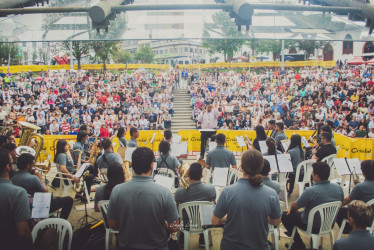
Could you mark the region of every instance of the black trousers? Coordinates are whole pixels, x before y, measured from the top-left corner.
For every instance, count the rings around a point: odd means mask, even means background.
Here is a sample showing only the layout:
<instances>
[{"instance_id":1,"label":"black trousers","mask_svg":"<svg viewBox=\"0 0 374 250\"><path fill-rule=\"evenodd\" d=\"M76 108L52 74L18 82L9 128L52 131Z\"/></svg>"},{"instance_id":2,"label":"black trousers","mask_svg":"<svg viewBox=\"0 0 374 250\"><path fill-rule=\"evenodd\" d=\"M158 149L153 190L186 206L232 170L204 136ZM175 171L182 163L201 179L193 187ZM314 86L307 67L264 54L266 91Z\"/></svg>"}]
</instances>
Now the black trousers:
<instances>
[{"instance_id":1,"label":"black trousers","mask_svg":"<svg viewBox=\"0 0 374 250\"><path fill-rule=\"evenodd\" d=\"M343 219L347 219L348 217L348 208L346 207L341 207L339 210L336 221L339 227L340 228L342 224ZM349 223L346 223L345 227L343 231L343 234L349 234L352 229L352 228Z\"/></svg>"},{"instance_id":2,"label":"black trousers","mask_svg":"<svg viewBox=\"0 0 374 250\"><path fill-rule=\"evenodd\" d=\"M301 219L301 212L298 211L287 214L288 211L284 211L286 212L283 212L281 220L284 226L287 230L289 232L285 233L289 236L291 236L294 226L296 226L304 230L306 230L307 226ZM300 248L305 247L305 246L297 230L294 237L294 241L293 245ZM319 233L319 228L312 227L312 233L316 233L315 234Z\"/></svg>"},{"instance_id":3,"label":"black trousers","mask_svg":"<svg viewBox=\"0 0 374 250\"><path fill-rule=\"evenodd\" d=\"M65 196L67 197L57 197L52 199L51 202L50 212L53 212L59 209L62 209L60 214L60 218L67 219L68 218L72 208L73 202L73 198L69 196Z\"/></svg>"},{"instance_id":4,"label":"black trousers","mask_svg":"<svg viewBox=\"0 0 374 250\"><path fill-rule=\"evenodd\" d=\"M215 132L217 131L201 131L201 151L200 156L203 157L204 157L205 153L205 150L208 139L210 139L211 136L217 133Z\"/></svg>"}]
</instances>

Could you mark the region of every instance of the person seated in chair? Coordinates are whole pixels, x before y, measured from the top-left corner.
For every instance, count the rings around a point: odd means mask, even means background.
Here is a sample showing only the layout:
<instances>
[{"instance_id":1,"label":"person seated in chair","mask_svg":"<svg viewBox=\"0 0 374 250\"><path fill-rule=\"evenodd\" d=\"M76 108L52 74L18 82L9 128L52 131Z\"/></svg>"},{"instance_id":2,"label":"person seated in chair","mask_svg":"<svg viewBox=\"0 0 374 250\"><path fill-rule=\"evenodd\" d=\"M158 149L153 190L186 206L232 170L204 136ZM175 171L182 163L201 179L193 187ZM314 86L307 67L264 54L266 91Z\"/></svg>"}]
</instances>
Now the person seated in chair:
<instances>
[{"instance_id":1,"label":"person seated in chair","mask_svg":"<svg viewBox=\"0 0 374 250\"><path fill-rule=\"evenodd\" d=\"M311 187L306 188L299 198L294 202L292 204L289 210L284 212L282 216L282 222L287 231L286 235L291 236L294 226L300 227L305 230L307 228L309 212L316 206L335 201L343 201L344 195L342 188L337 184L330 183L328 179L330 175L330 168L328 164L324 162L317 162L312 165L313 170L312 177L315 184ZM297 230L294 237L294 242L290 249L305 249L305 246ZM320 218L315 216L313 224L313 233L318 233L320 222ZM301 208L305 208L303 212L297 211Z\"/></svg>"},{"instance_id":2,"label":"person seated in chair","mask_svg":"<svg viewBox=\"0 0 374 250\"><path fill-rule=\"evenodd\" d=\"M318 150L314 152L313 159L317 159L315 160L320 161L322 160L326 157L330 155L335 154L337 153L336 149L331 143L332 138L332 134L331 133L324 132L321 136L321 142L322 146L320 146Z\"/></svg>"},{"instance_id":3,"label":"person seated in chair","mask_svg":"<svg viewBox=\"0 0 374 250\"><path fill-rule=\"evenodd\" d=\"M25 189L29 195L34 196L34 192L48 192L48 189L46 185L40 172L36 172L33 168L35 164L35 158L32 154L24 153L19 156L17 163L18 170L15 175L11 179L12 183ZM69 196L64 197L56 197L51 200L50 208L50 212L53 212L62 208L60 215L60 218L67 219L70 213L73 203L73 199Z\"/></svg>"},{"instance_id":4,"label":"person seated in chair","mask_svg":"<svg viewBox=\"0 0 374 250\"><path fill-rule=\"evenodd\" d=\"M343 239L340 239L335 242L333 246L333 250L353 250L351 249L368 250L373 249L374 243L374 236L365 228L371 226L373 219L373 212L371 207L367 204L362 201L355 200L348 204L348 221L352 228L352 230L349 236Z\"/></svg>"},{"instance_id":5,"label":"person seated in chair","mask_svg":"<svg viewBox=\"0 0 374 250\"><path fill-rule=\"evenodd\" d=\"M270 170L271 170L269 161L266 159L264 159L264 165L260 173L263 177L263 184L275 190L277 192L278 196L281 190L280 184L277 182L273 181L269 178L269 174Z\"/></svg>"},{"instance_id":6,"label":"person seated in chair","mask_svg":"<svg viewBox=\"0 0 374 250\"><path fill-rule=\"evenodd\" d=\"M109 166L115 162L119 163L119 164L123 165L123 162L121 156L118 154L113 152L113 148L111 140L108 138L102 138L101 140L101 144L104 150L104 153L99 157L97 161L97 165L99 169L105 168L109 168Z\"/></svg>"}]
</instances>

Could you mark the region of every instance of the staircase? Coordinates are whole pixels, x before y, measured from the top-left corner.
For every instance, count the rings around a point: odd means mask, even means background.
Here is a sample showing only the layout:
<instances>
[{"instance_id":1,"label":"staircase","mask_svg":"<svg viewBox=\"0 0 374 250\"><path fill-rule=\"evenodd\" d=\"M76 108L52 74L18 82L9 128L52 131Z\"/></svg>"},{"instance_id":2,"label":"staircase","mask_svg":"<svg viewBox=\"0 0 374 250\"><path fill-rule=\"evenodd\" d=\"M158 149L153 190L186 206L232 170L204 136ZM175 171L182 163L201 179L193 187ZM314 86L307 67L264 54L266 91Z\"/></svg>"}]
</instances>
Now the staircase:
<instances>
[{"instance_id":1,"label":"staircase","mask_svg":"<svg viewBox=\"0 0 374 250\"><path fill-rule=\"evenodd\" d=\"M191 120L192 111L192 107L190 106L190 102L191 100L189 94L188 94L186 89L177 89L173 92L174 98L173 106L174 112L174 114L172 118L172 123L171 130L173 134L177 134L179 130L185 130L196 129L195 121Z\"/></svg>"}]
</instances>

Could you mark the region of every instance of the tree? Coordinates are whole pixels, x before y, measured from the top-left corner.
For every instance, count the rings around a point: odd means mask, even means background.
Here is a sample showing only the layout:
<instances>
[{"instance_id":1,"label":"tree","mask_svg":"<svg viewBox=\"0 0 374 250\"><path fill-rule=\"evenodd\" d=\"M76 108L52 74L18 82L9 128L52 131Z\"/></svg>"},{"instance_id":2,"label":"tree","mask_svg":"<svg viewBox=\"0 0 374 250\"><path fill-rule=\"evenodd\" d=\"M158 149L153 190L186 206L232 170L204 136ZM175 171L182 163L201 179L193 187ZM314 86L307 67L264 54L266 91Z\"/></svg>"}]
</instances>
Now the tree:
<instances>
[{"instance_id":1,"label":"tree","mask_svg":"<svg viewBox=\"0 0 374 250\"><path fill-rule=\"evenodd\" d=\"M113 59L115 63L119 63L126 64L132 61L132 54L127 51L122 50L124 49L118 49L117 53L113 56Z\"/></svg>"},{"instance_id":2,"label":"tree","mask_svg":"<svg viewBox=\"0 0 374 250\"><path fill-rule=\"evenodd\" d=\"M8 63L9 56L11 60L10 63L10 64L14 65L20 62L22 57L20 53L19 54L19 49L16 43L12 43L2 42L0 44L0 65L3 64ZM0 37L0 41L3 41L2 37L1 39Z\"/></svg>"},{"instance_id":3,"label":"tree","mask_svg":"<svg viewBox=\"0 0 374 250\"><path fill-rule=\"evenodd\" d=\"M253 41L249 40L248 44L254 52L262 54L268 54L271 52L274 60L276 59L277 55L281 54L282 48L282 44L281 40L257 40ZM287 40L285 40L284 49L288 49L295 46L295 41Z\"/></svg>"},{"instance_id":4,"label":"tree","mask_svg":"<svg viewBox=\"0 0 374 250\"><path fill-rule=\"evenodd\" d=\"M89 52L90 46L89 42L79 41L72 41L72 49L73 55L76 59L78 64L78 69L81 69L81 59L83 55L87 55ZM70 41L63 41L62 44L63 48L67 51L70 51Z\"/></svg>"},{"instance_id":5,"label":"tree","mask_svg":"<svg viewBox=\"0 0 374 250\"><path fill-rule=\"evenodd\" d=\"M296 42L297 46L299 49L304 51L305 53L306 60L309 59L310 55L313 53L315 49L322 49L327 43L327 42L311 40L299 40L297 41Z\"/></svg>"},{"instance_id":6,"label":"tree","mask_svg":"<svg viewBox=\"0 0 374 250\"><path fill-rule=\"evenodd\" d=\"M217 12L212 16L213 22L212 24L204 23L203 37L206 39L202 43L202 47L206 48L209 54L219 53L223 53L225 62L229 61L229 59L233 57L234 53L240 49L246 40L244 39L237 39L243 36L237 29L237 27L234 23L230 18L226 12ZM212 39L210 35L210 31L217 34L224 39Z\"/></svg>"},{"instance_id":7,"label":"tree","mask_svg":"<svg viewBox=\"0 0 374 250\"><path fill-rule=\"evenodd\" d=\"M104 70L106 70L106 65L108 61L109 63L110 58L116 53L117 53L118 48L117 47L118 41L93 41L95 42L91 42L91 48L94 50L95 54L95 59L104 64Z\"/></svg>"},{"instance_id":8,"label":"tree","mask_svg":"<svg viewBox=\"0 0 374 250\"><path fill-rule=\"evenodd\" d=\"M136 61L140 61L142 63L152 63L154 58L154 54L150 46L142 46L135 54L135 59Z\"/></svg>"}]
</instances>

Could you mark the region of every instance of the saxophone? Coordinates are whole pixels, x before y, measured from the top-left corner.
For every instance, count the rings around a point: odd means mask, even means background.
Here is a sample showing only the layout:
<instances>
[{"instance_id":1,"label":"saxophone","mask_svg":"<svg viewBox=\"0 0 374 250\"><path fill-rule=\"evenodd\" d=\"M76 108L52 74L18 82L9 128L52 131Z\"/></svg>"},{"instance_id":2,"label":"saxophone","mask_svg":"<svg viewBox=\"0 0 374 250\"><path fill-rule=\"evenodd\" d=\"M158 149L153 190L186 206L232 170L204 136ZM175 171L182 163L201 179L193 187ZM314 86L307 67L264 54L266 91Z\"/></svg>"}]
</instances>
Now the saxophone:
<instances>
[{"instance_id":1,"label":"saxophone","mask_svg":"<svg viewBox=\"0 0 374 250\"><path fill-rule=\"evenodd\" d=\"M98 138L99 137L96 137L91 149L91 153L90 154L89 159L88 159L91 165L94 166L97 159L97 157L100 151L100 148L98 146L98 142L97 144Z\"/></svg>"}]
</instances>

